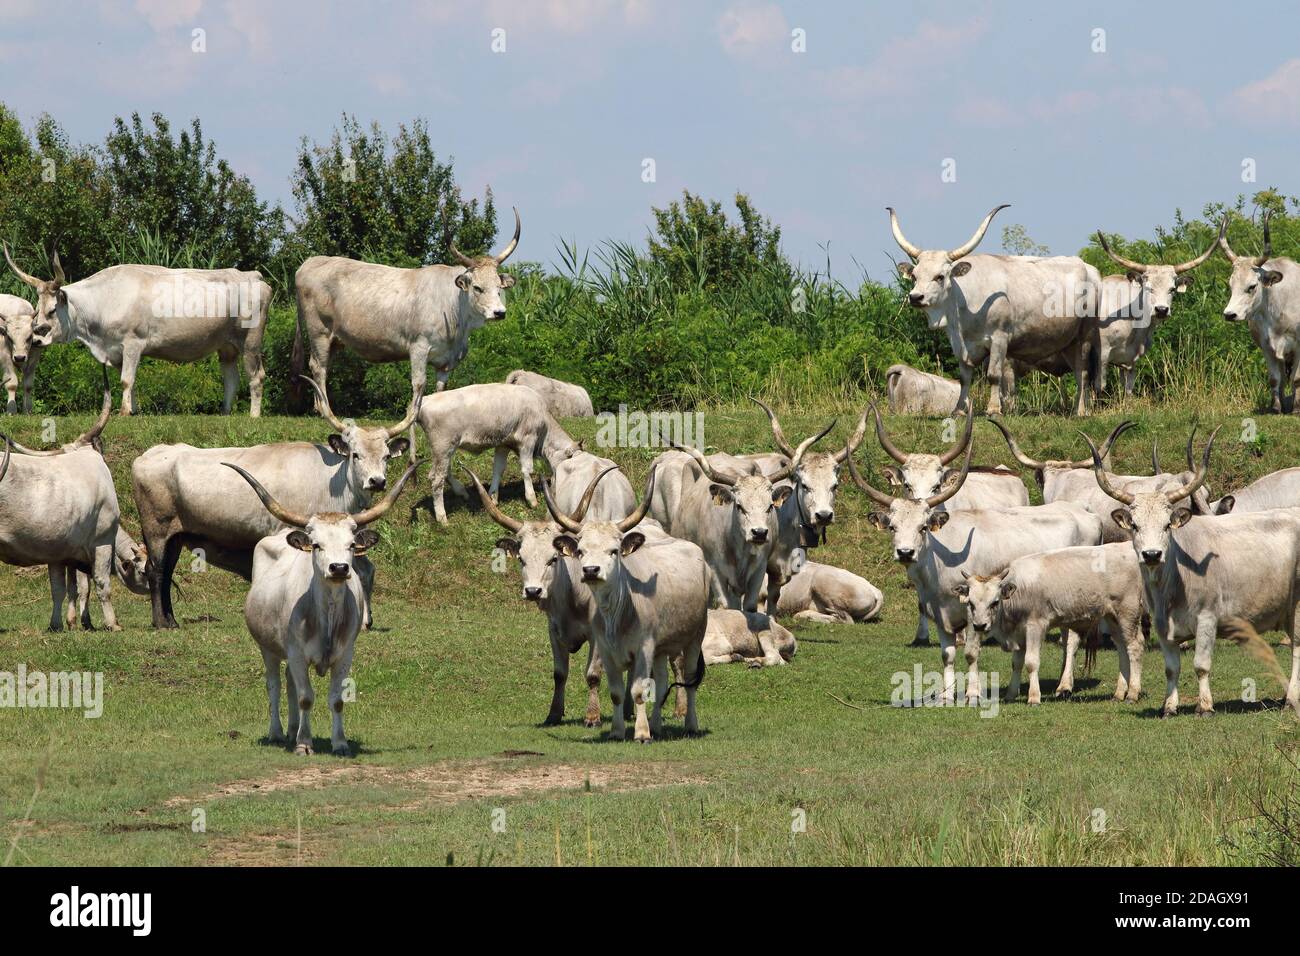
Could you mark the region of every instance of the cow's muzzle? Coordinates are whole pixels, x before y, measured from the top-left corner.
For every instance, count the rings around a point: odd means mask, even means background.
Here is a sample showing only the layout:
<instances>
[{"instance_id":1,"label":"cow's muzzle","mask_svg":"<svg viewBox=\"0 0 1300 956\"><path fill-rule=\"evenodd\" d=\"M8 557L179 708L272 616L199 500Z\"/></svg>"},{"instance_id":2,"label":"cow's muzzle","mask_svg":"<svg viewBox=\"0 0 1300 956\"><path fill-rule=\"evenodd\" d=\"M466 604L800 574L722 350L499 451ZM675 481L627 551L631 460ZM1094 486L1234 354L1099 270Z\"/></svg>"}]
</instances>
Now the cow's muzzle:
<instances>
[{"instance_id":1,"label":"cow's muzzle","mask_svg":"<svg viewBox=\"0 0 1300 956\"><path fill-rule=\"evenodd\" d=\"M541 599L542 589L539 587L524 587L524 599L530 601L537 601Z\"/></svg>"},{"instance_id":2,"label":"cow's muzzle","mask_svg":"<svg viewBox=\"0 0 1300 956\"><path fill-rule=\"evenodd\" d=\"M767 528L757 528L750 531L750 539L752 543L759 544L763 544L767 542L769 536Z\"/></svg>"},{"instance_id":3,"label":"cow's muzzle","mask_svg":"<svg viewBox=\"0 0 1300 956\"><path fill-rule=\"evenodd\" d=\"M1223 317L1226 321L1231 322L1237 321L1238 317L1237 313L1233 311L1226 311L1226 309L1223 313Z\"/></svg>"},{"instance_id":4,"label":"cow's muzzle","mask_svg":"<svg viewBox=\"0 0 1300 956\"><path fill-rule=\"evenodd\" d=\"M583 566L582 571L582 580L586 582L600 581L600 569L595 566Z\"/></svg>"},{"instance_id":5,"label":"cow's muzzle","mask_svg":"<svg viewBox=\"0 0 1300 956\"><path fill-rule=\"evenodd\" d=\"M366 484L367 489L373 491L382 491L386 489L387 483L386 477L373 477L368 480Z\"/></svg>"},{"instance_id":6,"label":"cow's muzzle","mask_svg":"<svg viewBox=\"0 0 1300 956\"><path fill-rule=\"evenodd\" d=\"M328 568L328 575L333 580L345 580L350 576L351 568L349 564L340 562L341 563L331 563Z\"/></svg>"},{"instance_id":7,"label":"cow's muzzle","mask_svg":"<svg viewBox=\"0 0 1300 956\"><path fill-rule=\"evenodd\" d=\"M1144 563L1148 565L1154 565L1159 564L1163 556L1163 551L1156 549L1146 549L1141 552L1141 557Z\"/></svg>"},{"instance_id":8,"label":"cow's muzzle","mask_svg":"<svg viewBox=\"0 0 1300 956\"><path fill-rule=\"evenodd\" d=\"M922 307L924 300L924 293L920 292L911 292L908 296L908 300L909 304L915 307Z\"/></svg>"},{"instance_id":9,"label":"cow's muzzle","mask_svg":"<svg viewBox=\"0 0 1300 956\"><path fill-rule=\"evenodd\" d=\"M816 525L823 526L831 524L834 519L834 512L830 510L819 510L813 515Z\"/></svg>"},{"instance_id":10,"label":"cow's muzzle","mask_svg":"<svg viewBox=\"0 0 1300 956\"><path fill-rule=\"evenodd\" d=\"M912 563L915 558L915 553L914 549L906 548L908 549L895 549L895 558L901 563L906 564Z\"/></svg>"}]
</instances>

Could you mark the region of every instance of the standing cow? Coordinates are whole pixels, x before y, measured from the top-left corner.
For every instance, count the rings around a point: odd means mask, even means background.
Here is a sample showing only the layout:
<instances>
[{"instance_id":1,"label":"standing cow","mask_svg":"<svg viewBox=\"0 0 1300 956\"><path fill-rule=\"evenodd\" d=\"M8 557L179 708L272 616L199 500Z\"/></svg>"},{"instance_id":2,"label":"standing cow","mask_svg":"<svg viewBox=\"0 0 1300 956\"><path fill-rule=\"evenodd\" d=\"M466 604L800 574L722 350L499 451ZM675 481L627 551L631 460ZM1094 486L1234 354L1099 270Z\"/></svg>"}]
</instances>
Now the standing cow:
<instances>
[{"instance_id":1,"label":"standing cow","mask_svg":"<svg viewBox=\"0 0 1300 956\"><path fill-rule=\"evenodd\" d=\"M32 409L32 394L36 370L45 348L52 344L59 328L57 324L43 320L37 321L34 308L24 298L0 293L0 370L7 395L6 412L12 415L18 411L17 393L21 384L22 396L22 411L29 414Z\"/></svg>"},{"instance_id":2,"label":"standing cow","mask_svg":"<svg viewBox=\"0 0 1300 956\"><path fill-rule=\"evenodd\" d=\"M1089 370L1095 330L1100 272L1077 257L1038 257L971 254L982 239L992 218L1005 204L989 212L968 242L953 250L925 250L906 240L893 209L888 209L894 239L913 261L900 269L914 283L907 302L925 313L930 329L947 328L954 355L960 363L961 391L953 413L969 413L969 391L976 370L986 365L991 391L987 414L1003 413L1003 392L1013 375L1010 361L1036 364L1062 356L1069 363L1077 382L1076 414L1086 414Z\"/></svg>"},{"instance_id":3,"label":"standing cow","mask_svg":"<svg viewBox=\"0 0 1300 956\"><path fill-rule=\"evenodd\" d=\"M295 372L303 368L304 346L310 374L322 390L326 388L331 352L346 346L368 362L410 361L412 389L425 391L428 364L433 363L437 376L436 391L441 392L455 367L467 353L469 334L489 321L505 319L506 307L500 293L514 285L515 278L498 270L519 244L520 220L516 209L514 237L499 255L470 258L451 245L459 266L435 264L416 268L401 268L332 256L317 256L307 259L295 273L299 325L292 362Z\"/></svg>"},{"instance_id":4,"label":"standing cow","mask_svg":"<svg viewBox=\"0 0 1300 956\"><path fill-rule=\"evenodd\" d=\"M264 377L261 350L272 291L259 272L230 269L173 269L149 265L119 265L106 268L83 280L68 284L56 250L52 256L53 281L42 280L19 269L5 250L6 259L14 273L37 292L35 323L59 327L58 340L83 342L98 362L118 368L123 386L121 412L128 415L138 411L133 392L140 359L148 356L178 363L196 362L216 352L221 365L224 385L223 412L230 413L238 390L240 356L249 379L251 418L260 416Z\"/></svg>"}]
</instances>

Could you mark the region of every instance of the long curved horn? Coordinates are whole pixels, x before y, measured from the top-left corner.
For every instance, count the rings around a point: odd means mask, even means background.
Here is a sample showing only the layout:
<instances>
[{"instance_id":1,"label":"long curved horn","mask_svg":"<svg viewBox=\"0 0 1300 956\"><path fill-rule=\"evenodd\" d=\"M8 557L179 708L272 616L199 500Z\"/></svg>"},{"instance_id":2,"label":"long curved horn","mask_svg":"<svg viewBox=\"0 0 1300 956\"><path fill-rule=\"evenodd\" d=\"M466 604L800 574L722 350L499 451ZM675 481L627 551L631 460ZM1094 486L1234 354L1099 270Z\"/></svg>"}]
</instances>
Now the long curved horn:
<instances>
[{"instance_id":1,"label":"long curved horn","mask_svg":"<svg viewBox=\"0 0 1300 956\"><path fill-rule=\"evenodd\" d=\"M933 508L943 503L954 496L963 486L968 475L973 454L973 444L968 444L966 450L962 468L957 479L946 488L938 493L927 498L926 503L928 507Z\"/></svg>"},{"instance_id":2,"label":"long curved horn","mask_svg":"<svg viewBox=\"0 0 1300 956\"><path fill-rule=\"evenodd\" d=\"M1200 465L1196 470L1193 479L1187 484L1179 488L1166 492L1166 497L1171 504L1195 493L1205 483L1212 449L1215 439L1219 431L1223 426L1221 425L1212 432L1205 448Z\"/></svg>"},{"instance_id":3,"label":"long curved horn","mask_svg":"<svg viewBox=\"0 0 1300 956\"><path fill-rule=\"evenodd\" d=\"M107 424L111 415L112 403L112 392L106 380L105 382L101 411L96 421L92 424L91 428L77 438L73 443L74 445L83 446L91 443L100 436ZM107 374L105 370L105 379L107 379Z\"/></svg>"},{"instance_id":4,"label":"long curved horn","mask_svg":"<svg viewBox=\"0 0 1300 956\"><path fill-rule=\"evenodd\" d=\"M1152 469L1152 476L1163 474L1158 458L1158 437L1153 438L1151 457Z\"/></svg>"},{"instance_id":5,"label":"long curved horn","mask_svg":"<svg viewBox=\"0 0 1300 956\"><path fill-rule=\"evenodd\" d=\"M618 469L619 465L613 465L598 472L589 483L571 516L573 520L580 523L585 520L586 515L594 496L598 484L606 474Z\"/></svg>"},{"instance_id":6,"label":"long curved horn","mask_svg":"<svg viewBox=\"0 0 1300 956\"><path fill-rule=\"evenodd\" d=\"M850 455L847 460L851 477L857 486L873 500L878 504L888 508L898 498L879 491L865 481L856 468L855 456Z\"/></svg>"},{"instance_id":7,"label":"long curved horn","mask_svg":"<svg viewBox=\"0 0 1300 956\"><path fill-rule=\"evenodd\" d=\"M831 423L819 433L804 440L789 458L790 460L786 467L773 474L769 480L773 483L784 480L790 476L799 466L808 448L827 435L835 426L837 420L833 419Z\"/></svg>"},{"instance_id":8,"label":"long curved horn","mask_svg":"<svg viewBox=\"0 0 1300 956\"><path fill-rule=\"evenodd\" d=\"M985 218L967 243L948 253L949 261L956 261L971 253L978 245L983 238L992 219L1001 209L1008 208L1010 204L1001 204L993 209Z\"/></svg>"},{"instance_id":9,"label":"long curved horn","mask_svg":"<svg viewBox=\"0 0 1300 956\"><path fill-rule=\"evenodd\" d=\"M478 478L475 472L462 463L460 463L461 468L472 480L476 488L481 503L491 518L504 528L512 533L517 533L522 529L524 522L509 516L500 510Z\"/></svg>"},{"instance_id":10,"label":"long curved horn","mask_svg":"<svg viewBox=\"0 0 1300 956\"><path fill-rule=\"evenodd\" d=\"M1231 263L1236 260L1237 256L1230 246L1226 234L1226 228L1228 216L1225 212L1223 233L1218 238L1218 243L1220 248Z\"/></svg>"},{"instance_id":11,"label":"long curved horn","mask_svg":"<svg viewBox=\"0 0 1300 956\"><path fill-rule=\"evenodd\" d=\"M250 474L238 465L226 462L221 463L227 467L231 468L241 475L252 488L270 514L285 524L300 528L304 528L309 521L308 517L288 510L278 503L262 485Z\"/></svg>"},{"instance_id":12,"label":"long curved horn","mask_svg":"<svg viewBox=\"0 0 1300 956\"><path fill-rule=\"evenodd\" d=\"M469 268L475 268L476 262L459 250L453 242L449 244L449 250L462 266Z\"/></svg>"},{"instance_id":13,"label":"long curved horn","mask_svg":"<svg viewBox=\"0 0 1300 956\"><path fill-rule=\"evenodd\" d=\"M910 258L914 261L918 258L923 250L909 242L903 234L896 215L895 210L891 207L886 207L890 217L891 229L894 237L899 246L907 253Z\"/></svg>"},{"instance_id":14,"label":"long curved horn","mask_svg":"<svg viewBox=\"0 0 1300 956\"><path fill-rule=\"evenodd\" d=\"M633 528L643 520L648 512L651 505L653 491L655 483L657 466L652 465L649 473L645 490L640 505L633 513L615 523L619 533L625 533Z\"/></svg>"},{"instance_id":15,"label":"long curved horn","mask_svg":"<svg viewBox=\"0 0 1300 956\"><path fill-rule=\"evenodd\" d=\"M387 428L387 437L391 439L397 437L413 424L420 408L424 390L422 385L413 389L413 396L407 414L401 422L396 425Z\"/></svg>"},{"instance_id":16,"label":"long curved horn","mask_svg":"<svg viewBox=\"0 0 1300 956\"><path fill-rule=\"evenodd\" d=\"M1144 274L1150 266L1119 255L1111 250L1102 231L1098 229L1096 236L1101 246L1108 257L1118 264L1130 270Z\"/></svg>"},{"instance_id":17,"label":"long curved horn","mask_svg":"<svg viewBox=\"0 0 1300 956\"><path fill-rule=\"evenodd\" d=\"M1091 438L1080 430L1080 435L1085 439L1091 451L1095 476L1099 486L1107 495L1125 505L1131 505L1135 499L1135 495L1115 488L1108 481L1102 461L1102 456Z\"/></svg>"},{"instance_id":18,"label":"long curved horn","mask_svg":"<svg viewBox=\"0 0 1300 956\"><path fill-rule=\"evenodd\" d=\"M864 438L868 413L865 409L859 418L856 428L842 449L835 453L835 461L837 466L841 464L855 453Z\"/></svg>"},{"instance_id":19,"label":"long curved horn","mask_svg":"<svg viewBox=\"0 0 1300 956\"><path fill-rule=\"evenodd\" d=\"M680 445L672 439L661 435L671 448L688 454L696 463L710 480L729 486L735 486L738 477L716 469L710 465L704 455L697 449L693 447Z\"/></svg>"},{"instance_id":20,"label":"long curved horn","mask_svg":"<svg viewBox=\"0 0 1300 956\"><path fill-rule=\"evenodd\" d=\"M998 420L990 418L986 419L999 430L1004 438L1014 458L1024 467L1036 470L1040 470L1046 468L1046 463L1030 457L1023 452L1009 430Z\"/></svg>"},{"instance_id":21,"label":"long curved horn","mask_svg":"<svg viewBox=\"0 0 1300 956\"><path fill-rule=\"evenodd\" d=\"M35 289L40 290L45 284L43 281L19 268L12 258L7 243L0 243L3 247L4 256L11 270L25 283Z\"/></svg>"},{"instance_id":22,"label":"long curved horn","mask_svg":"<svg viewBox=\"0 0 1300 956\"><path fill-rule=\"evenodd\" d=\"M51 246L51 264L53 275L53 280L58 287L66 284L66 279L56 247Z\"/></svg>"},{"instance_id":23,"label":"long curved horn","mask_svg":"<svg viewBox=\"0 0 1300 956\"><path fill-rule=\"evenodd\" d=\"M906 464L908 456L895 446L885 430L882 419L874 400L869 406L875 417L875 426L877 437L884 451L900 464Z\"/></svg>"},{"instance_id":24,"label":"long curved horn","mask_svg":"<svg viewBox=\"0 0 1300 956\"><path fill-rule=\"evenodd\" d=\"M1190 260L1174 265L1175 274L1185 273L1200 266L1210 258L1219 242L1225 233L1227 221L1225 216L1216 237L1208 246L1202 254Z\"/></svg>"},{"instance_id":25,"label":"long curved horn","mask_svg":"<svg viewBox=\"0 0 1300 956\"><path fill-rule=\"evenodd\" d=\"M1185 447L1185 458L1188 471L1195 472L1194 455L1194 438L1199 424L1194 422Z\"/></svg>"},{"instance_id":26,"label":"long curved horn","mask_svg":"<svg viewBox=\"0 0 1300 956\"><path fill-rule=\"evenodd\" d=\"M1265 212L1263 219L1263 251L1261 255L1254 258L1253 263L1256 267L1263 266L1266 261L1272 257L1272 253L1270 231L1270 224L1271 210Z\"/></svg>"},{"instance_id":27,"label":"long curved horn","mask_svg":"<svg viewBox=\"0 0 1300 956\"><path fill-rule=\"evenodd\" d=\"M321 403L321 415L331 426L341 431L346 429L345 425L332 411L326 391L311 377L306 375L298 376L310 385L316 393Z\"/></svg>"},{"instance_id":28,"label":"long curved horn","mask_svg":"<svg viewBox=\"0 0 1300 956\"><path fill-rule=\"evenodd\" d=\"M512 238L504 250L494 258L497 265L501 265L516 249L519 241L521 229L520 218L516 207L512 207L515 219L515 230Z\"/></svg>"},{"instance_id":29,"label":"long curved horn","mask_svg":"<svg viewBox=\"0 0 1300 956\"><path fill-rule=\"evenodd\" d=\"M391 490L381 500L362 512L350 515L358 526L364 526L374 522L384 515L396 501L406 483L413 476L420 465L424 464L424 460L414 459Z\"/></svg>"},{"instance_id":30,"label":"long curved horn","mask_svg":"<svg viewBox=\"0 0 1300 956\"><path fill-rule=\"evenodd\" d=\"M573 533L579 533L582 528L582 522L576 521L559 509L554 500L552 495L548 478L544 475L541 480L543 495L547 508L554 521L567 531Z\"/></svg>"},{"instance_id":31,"label":"long curved horn","mask_svg":"<svg viewBox=\"0 0 1300 956\"><path fill-rule=\"evenodd\" d=\"M940 456L940 464L945 466L957 458L970 444L973 432L974 414L968 414L963 435L959 437L957 443L951 448Z\"/></svg>"},{"instance_id":32,"label":"long curved horn","mask_svg":"<svg viewBox=\"0 0 1300 956\"><path fill-rule=\"evenodd\" d=\"M750 395L751 400L760 406L768 415L771 429L775 443L779 451L788 458L793 458L795 453L785 437L776 414L766 403Z\"/></svg>"}]
</instances>

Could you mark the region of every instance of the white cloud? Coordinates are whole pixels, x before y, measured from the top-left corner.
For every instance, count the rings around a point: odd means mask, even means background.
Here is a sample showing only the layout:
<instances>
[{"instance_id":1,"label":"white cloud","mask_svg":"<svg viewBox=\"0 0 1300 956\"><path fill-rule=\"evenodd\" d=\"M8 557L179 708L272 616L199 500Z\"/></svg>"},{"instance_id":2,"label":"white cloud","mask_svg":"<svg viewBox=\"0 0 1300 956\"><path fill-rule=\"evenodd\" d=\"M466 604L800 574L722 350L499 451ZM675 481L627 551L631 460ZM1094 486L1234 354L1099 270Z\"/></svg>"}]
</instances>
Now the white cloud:
<instances>
[{"instance_id":1,"label":"white cloud","mask_svg":"<svg viewBox=\"0 0 1300 956\"><path fill-rule=\"evenodd\" d=\"M1238 114L1254 122L1273 124L1280 122L1295 124L1300 121L1300 58L1293 58L1283 63L1268 77L1242 86L1231 94L1231 100Z\"/></svg>"},{"instance_id":2,"label":"white cloud","mask_svg":"<svg viewBox=\"0 0 1300 956\"><path fill-rule=\"evenodd\" d=\"M720 15L717 21L717 32L724 51L730 56L747 57L762 53L775 53L789 34L789 29L783 13L775 3L758 4L743 3L732 5Z\"/></svg>"},{"instance_id":3,"label":"white cloud","mask_svg":"<svg viewBox=\"0 0 1300 956\"><path fill-rule=\"evenodd\" d=\"M271 53L273 49L270 25L266 13L266 7L257 0L227 0L224 6L228 21L235 31L242 35L248 45L249 50L254 56L262 57Z\"/></svg>"},{"instance_id":4,"label":"white cloud","mask_svg":"<svg viewBox=\"0 0 1300 956\"><path fill-rule=\"evenodd\" d=\"M156 32L164 32L192 22L202 8L203 0L135 0L135 10L145 18Z\"/></svg>"},{"instance_id":5,"label":"white cloud","mask_svg":"<svg viewBox=\"0 0 1300 956\"><path fill-rule=\"evenodd\" d=\"M912 34L887 45L882 53L869 65L842 67L823 74L823 84L827 97L850 101L901 96L926 87L938 79L951 78L953 70L945 70L937 65L953 61L956 55L976 42L987 30L985 19L977 16L962 22L944 23L930 20L920 22Z\"/></svg>"}]
</instances>

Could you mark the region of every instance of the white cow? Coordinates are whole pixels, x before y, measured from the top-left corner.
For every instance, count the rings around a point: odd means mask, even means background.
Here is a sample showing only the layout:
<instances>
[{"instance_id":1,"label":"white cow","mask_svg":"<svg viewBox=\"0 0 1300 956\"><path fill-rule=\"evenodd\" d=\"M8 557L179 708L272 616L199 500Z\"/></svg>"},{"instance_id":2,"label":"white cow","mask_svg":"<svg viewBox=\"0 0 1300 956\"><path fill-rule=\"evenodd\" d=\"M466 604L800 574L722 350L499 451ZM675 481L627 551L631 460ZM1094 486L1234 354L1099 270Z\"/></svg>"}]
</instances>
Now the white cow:
<instances>
[{"instance_id":1,"label":"white cow","mask_svg":"<svg viewBox=\"0 0 1300 956\"><path fill-rule=\"evenodd\" d=\"M956 406L961 394L961 384L932 373L921 371L904 364L894 364L886 371L886 393L890 411L895 414L948 416Z\"/></svg>"},{"instance_id":2,"label":"white cow","mask_svg":"<svg viewBox=\"0 0 1300 956\"><path fill-rule=\"evenodd\" d=\"M794 561L794 573L780 593L777 613L797 620L824 623L863 623L878 618L885 600L880 590L864 578L844 569L808 560L803 549L797 549Z\"/></svg>"},{"instance_id":3,"label":"white cow","mask_svg":"<svg viewBox=\"0 0 1300 956\"><path fill-rule=\"evenodd\" d=\"M36 320L34 307L23 298L0 293L0 370L7 395L6 412L12 415L18 411L17 394L20 384L23 396L22 409L25 414L32 411L32 393L36 369L46 347L53 343L59 328L57 324Z\"/></svg>"},{"instance_id":4,"label":"white cow","mask_svg":"<svg viewBox=\"0 0 1300 956\"><path fill-rule=\"evenodd\" d=\"M708 611L708 622L703 644L703 654L705 665L742 662L752 667L779 666L788 662L797 652L797 642L793 634L771 617L765 614L744 612L732 609L713 609Z\"/></svg>"},{"instance_id":5,"label":"white cow","mask_svg":"<svg viewBox=\"0 0 1300 956\"><path fill-rule=\"evenodd\" d=\"M515 370L507 376L506 383L526 386L538 392L545 400L552 415L558 419L566 417L594 417L594 409L589 394L583 387L525 370Z\"/></svg>"}]
</instances>

